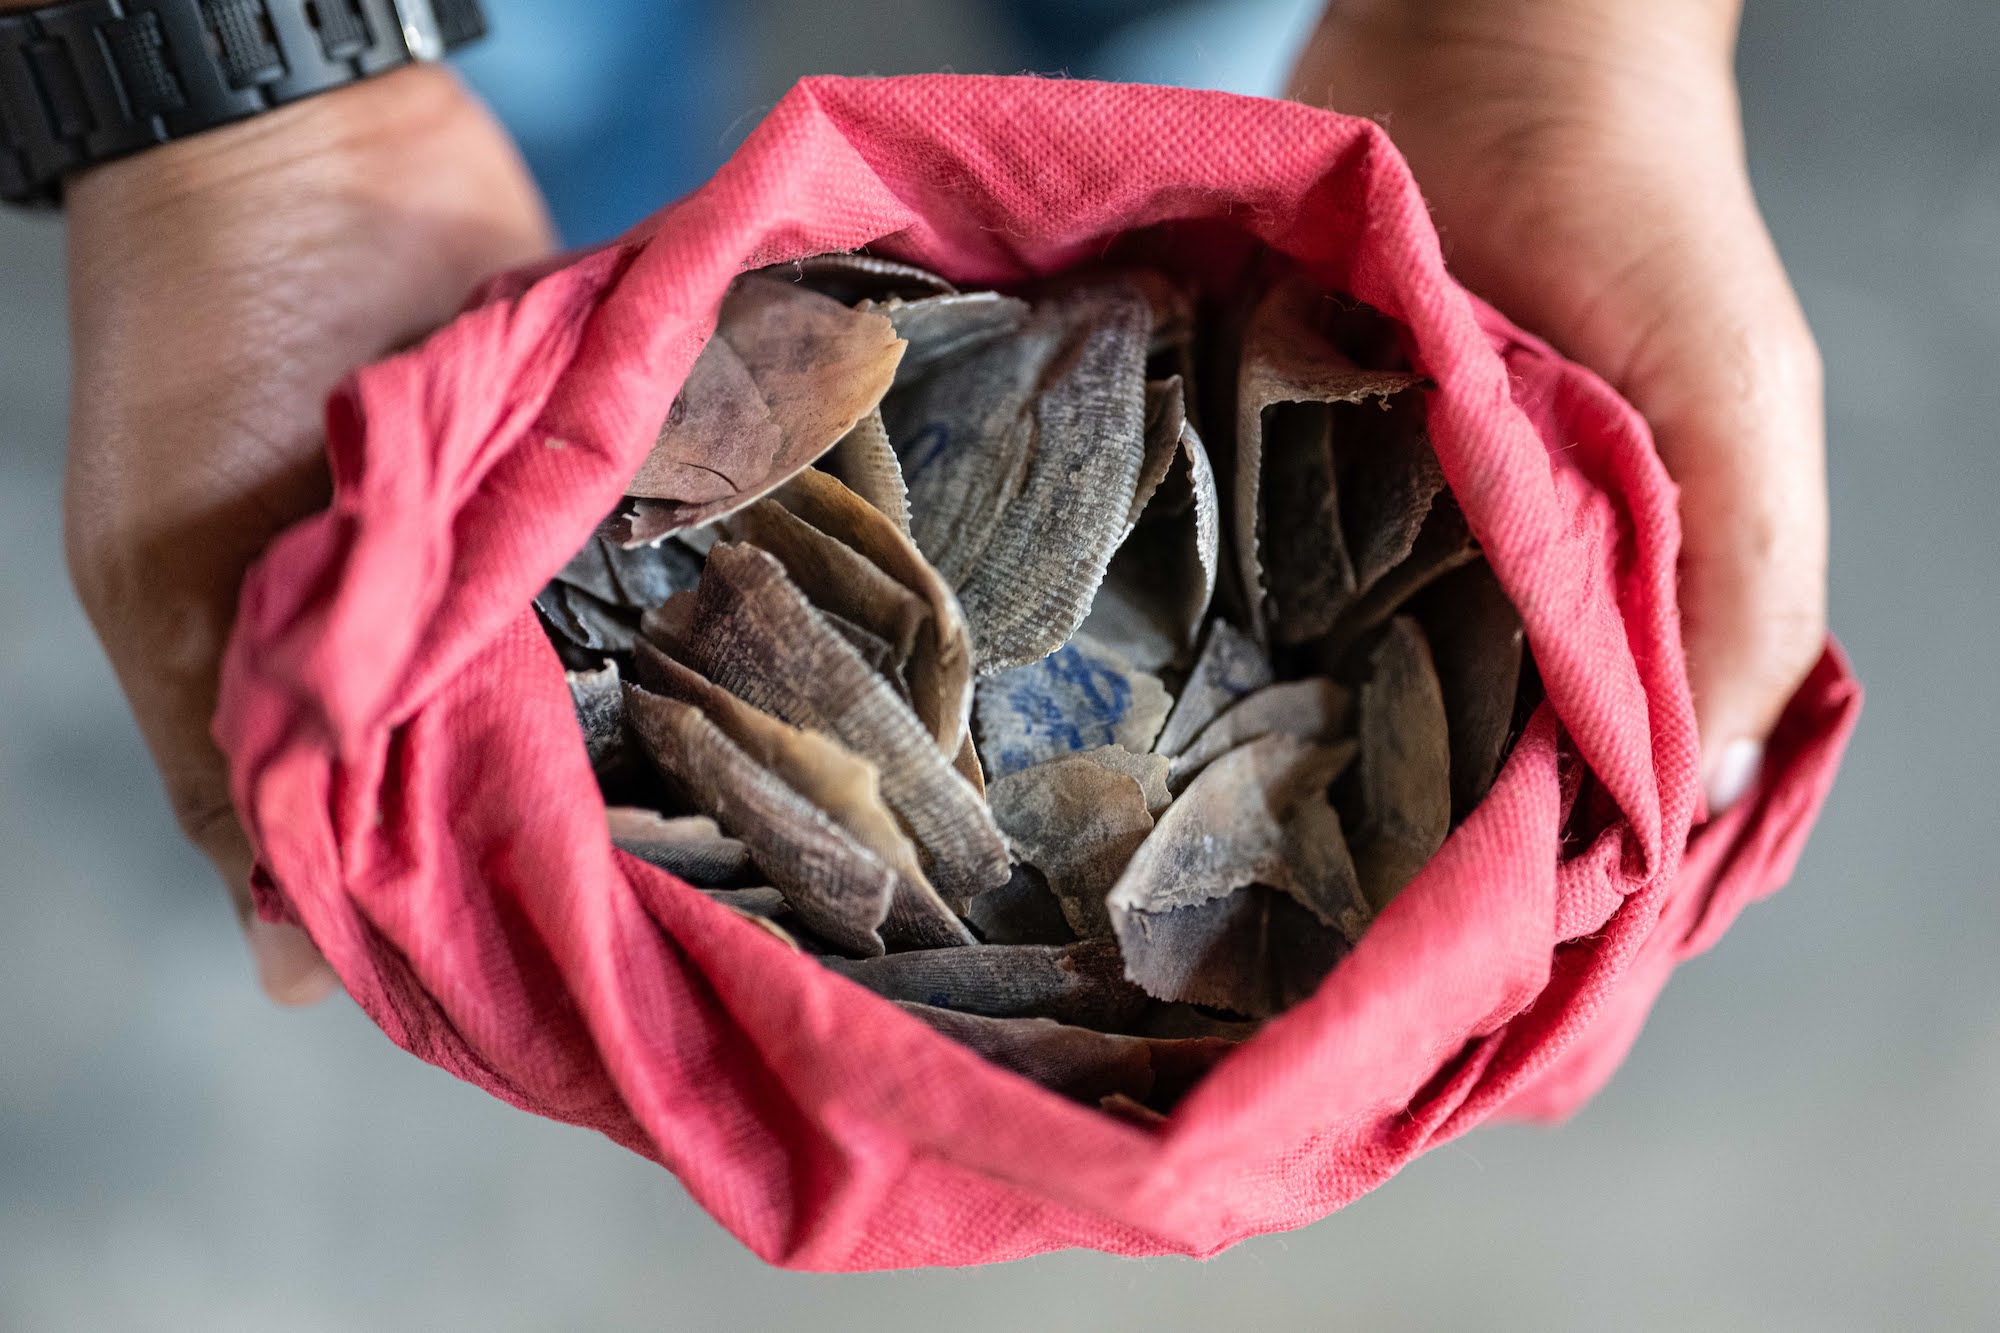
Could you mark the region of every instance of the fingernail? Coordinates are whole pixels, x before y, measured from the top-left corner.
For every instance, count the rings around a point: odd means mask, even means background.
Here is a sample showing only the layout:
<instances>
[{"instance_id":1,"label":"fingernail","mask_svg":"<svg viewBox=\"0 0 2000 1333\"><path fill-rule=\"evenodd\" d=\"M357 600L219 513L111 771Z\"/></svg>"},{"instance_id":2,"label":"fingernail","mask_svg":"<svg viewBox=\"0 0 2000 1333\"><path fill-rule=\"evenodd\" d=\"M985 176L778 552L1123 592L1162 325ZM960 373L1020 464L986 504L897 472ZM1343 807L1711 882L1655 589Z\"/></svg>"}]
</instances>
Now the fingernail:
<instances>
[{"instance_id":1,"label":"fingernail","mask_svg":"<svg viewBox=\"0 0 2000 1333\"><path fill-rule=\"evenodd\" d=\"M253 916L245 930L262 989L273 1001L286 1006L308 1006L326 999L339 985L337 975L304 931L288 923L267 921Z\"/></svg>"},{"instance_id":2,"label":"fingernail","mask_svg":"<svg viewBox=\"0 0 2000 1333\"><path fill-rule=\"evenodd\" d=\"M1706 796L1710 817L1720 815L1743 799L1755 785L1761 772L1764 750L1760 742L1746 738L1730 742L1720 753L1706 783Z\"/></svg>"}]
</instances>

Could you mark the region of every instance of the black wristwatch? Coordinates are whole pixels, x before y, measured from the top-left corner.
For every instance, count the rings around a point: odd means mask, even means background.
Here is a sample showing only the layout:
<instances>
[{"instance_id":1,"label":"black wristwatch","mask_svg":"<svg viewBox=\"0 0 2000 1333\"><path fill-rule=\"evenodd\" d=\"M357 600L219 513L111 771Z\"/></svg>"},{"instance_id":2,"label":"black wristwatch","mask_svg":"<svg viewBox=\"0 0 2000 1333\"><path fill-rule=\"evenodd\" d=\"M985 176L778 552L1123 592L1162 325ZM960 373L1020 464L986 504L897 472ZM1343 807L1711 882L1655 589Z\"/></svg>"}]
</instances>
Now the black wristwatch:
<instances>
[{"instance_id":1,"label":"black wristwatch","mask_svg":"<svg viewBox=\"0 0 2000 1333\"><path fill-rule=\"evenodd\" d=\"M484 34L486 25L478 0L70 0L38 9L0 14L0 202L45 207L60 206L63 178L78 170L223 125L417 61L431 60Z\"/></svg>"}]
</instances>

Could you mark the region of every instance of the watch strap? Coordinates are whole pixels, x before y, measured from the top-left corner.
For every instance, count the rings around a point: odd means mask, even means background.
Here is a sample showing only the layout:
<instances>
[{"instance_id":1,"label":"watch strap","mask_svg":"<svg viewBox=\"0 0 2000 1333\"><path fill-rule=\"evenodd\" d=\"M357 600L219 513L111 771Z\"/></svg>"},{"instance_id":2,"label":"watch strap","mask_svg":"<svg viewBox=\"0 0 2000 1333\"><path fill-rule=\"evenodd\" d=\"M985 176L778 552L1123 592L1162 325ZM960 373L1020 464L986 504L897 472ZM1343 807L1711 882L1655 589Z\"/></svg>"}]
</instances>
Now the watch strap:
<instances>
[{"instance_id":1,"label":"watch strap","mask_svg":"<svg viewBox=\"0 0 2000 1333\"><path fill-rule=\"evenodd\" d=\"M0 14L0 201L59 206L62 178L75 171L226 124L420 60L432 59L485 33L485 19L478 0L72 0L38 9Z\"/></svg>"}]
</instances>

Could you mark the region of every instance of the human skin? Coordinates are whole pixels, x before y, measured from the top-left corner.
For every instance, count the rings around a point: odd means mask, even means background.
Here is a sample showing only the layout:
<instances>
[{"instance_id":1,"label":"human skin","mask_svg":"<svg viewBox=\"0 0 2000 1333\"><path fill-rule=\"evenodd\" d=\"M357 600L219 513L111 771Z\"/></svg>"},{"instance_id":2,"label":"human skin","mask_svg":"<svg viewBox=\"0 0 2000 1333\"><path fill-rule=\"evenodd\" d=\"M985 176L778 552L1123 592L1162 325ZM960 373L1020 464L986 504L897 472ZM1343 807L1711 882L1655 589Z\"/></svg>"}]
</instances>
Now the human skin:
<instances>
[{"instance_id":1,"label":"human skin","mask_svg":"<svg viewBox=\"0 0 2000 1333\"><path fill-rule=\"evenodd\" d=\"M544 256L553 240L541 201L509 138L447 71L414 67L78 175L66 193L73 372L66 512L67 559L76 590L127 695L183 832L211 859L228 888L266 993L283 1004L321 1000L338 985L330 967L299 928L257 919L248 896L253 853L231 803L224 759L210 736L221 659L246 568L280 531L327 504L330 484L323 456L322 405L343 376L445 323L484 276Z\"/></svg>"},{"instance_id":2,"label":"human skin","mask_svg":"<svg viewBox=\"0 0 2000 1333\"><path fill-rule=\"evenodd\" d=\"M312 1003L338 984L303 932L255 918L247 891L252 852L230 802L225 764L210 735L219 663L245 570L278 532L326 504L321 405L343 375L444 323L483 276L544 255L552 242L542 205L507 136L445 71L412 68L81 174L67 188L73 387L66 533L72 580L128 696L182 829L214 861L238 909L264 989L282 1003ZM1301 61L1294 91L1307 100L1383 118L1431 198L1454 270L1502 309L1608 377L1645 412L1684 494L1686 633L1714 805L1739 794L1755 771L1756 747L1818 650L1823 626L1824 511L1817 355L1748 192L1728 68L1736 11L1718 0L1340 0Z\"/></svg>"},{"instance_id":3,"label":"human skin","mask_svg":"<svg viewBox=\"0 0 2000 1333\"><path fill-rule=\"evenodd\" d=\"M1756 779L1765 737L1824 647L1827 523L1821 359L1757 206L1748 180L1732 62L1741 0L1334 0L1299 61L1290 90L1300 100L1378 119L1404 154L1427 198L1453 273L1511 317L1610 381L1649 421L1660 456L1679 487L1684 536L1679 582L1684 641L1701 740L1704 789L1712 812L1739 800Z\"/></svg>"}]
</instances>

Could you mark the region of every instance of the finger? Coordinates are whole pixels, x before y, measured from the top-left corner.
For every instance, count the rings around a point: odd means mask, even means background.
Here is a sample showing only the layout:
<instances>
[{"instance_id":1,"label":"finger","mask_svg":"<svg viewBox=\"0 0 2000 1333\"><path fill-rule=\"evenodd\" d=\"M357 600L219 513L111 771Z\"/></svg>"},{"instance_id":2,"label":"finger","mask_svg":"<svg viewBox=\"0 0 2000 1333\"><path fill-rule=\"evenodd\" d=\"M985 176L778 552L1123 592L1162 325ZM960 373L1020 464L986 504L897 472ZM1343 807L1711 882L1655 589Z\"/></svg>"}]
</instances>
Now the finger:
<instances>
[{"instance_id":1,"label":"finger","mask_svg":"<svg viewBox=\"0 0 2000 1333\"><path fill-rule=\"evenodd\" d=\"M1662 460L1681 491L1680 609L1701 747L1701 780L1711 814L1728 808L1755 786L1768 733L1824 646L1827 527L1821 369L1816 347L1756 205L1736 150L1731 103L1709 108L1708 152L1681 151L1652 127L1615 133L1593 124L1517 145L1520 167L1542 173L1511 213L1481 218L1449 196L1439 202L1455 265L1475 288L1610 381L1649 422Z\"/></svg>"},{"instance_id":2,"label":"finger","mask_svg":"<svg viewBox=\"0 0 2000 1333\"><path fill-rule=\"evenodd\" d=\"M167 532L153 538L136 538L126 551L98 542L96 528L73 517L68 527L72 574L162 775L170 808L183 833L212 861L232 899L263 990L281 1005L307 1005L323 1000L339 986L335 972L297 926L258 919L249 888L255 855L230 800L226 761L210 736L209 721L215 712L217 668L234 609L235 588L253 553L247 541L218 534L259 530L225 502L204 518L201 533ZM308 461L275 488L299 494L295 501L271 496L236 503L301 503L323 484Z\"/></svg>"},{"instance_id":3,"label":"finger","mask_svg":"<svg viewBox=\"0 0 2000 1333\"><path fill-rule=\"evenodd\" d=\"M338 976L309 936L296 925L253 918L244 930L255 963L261 988L273 1002L289 1007L308 1007L321 1003L341 988Z\"/></svg>"},{"instance_id":4,"label":"finger","mask_svg":"<svg viewBox=\"0 0 2000 1333\"><path fill-rule=\"evenodd\" d=\"M1703 787L1711 814L1738 802L1757 783L1765 742L1789 700L1822 653L1826 629L1827 513L1821 368L1816 346L1754 208L1727 235L1710 240L1703 261L1686 256L1658 278L1656 335L1638 343L1623 388L1653 425L1660 454L1681 489L1683 634L1701 741Z\"/></svg>"},{"instance_id":5,"label":"finger","mask_svg":"<svg viewBox=\"0 0 2000 1333\"><path fill-rule=\"evenodd\" d=\"M291 923L267 921L257 914L249 887L255 856L230 800L220 753L191 746L186 753L193 766L165 768L169 800L183 833L213 862L230 896L263 992L277 1004L299 1007L320 1003L341 987L337 974L306 932Z\"/></svg>"},{"instance_id":6,"label":"finger","mask_svg":"<svg viewBox=\"0 0 2000 1333\"><path fill-rule=\"evenodd\" d=\"M1730 55L1734 42L1734 6L1633 6L1591 0L1577 5L1335 6L1301 64L1294 87L1354 112L1386 112L1386 126L1423 185L1453 270L1474 290L1613 384L1651 424L1661 458L1681 489L1683 633L1701 743L1703 786L1711 812L1726 808L1756 784L1764 740L1824 645L1827 530L1820 368L1817 352L1749 188Z\"/></svg>"},{"instance_id":7,"label":"finger","mask_svg":"<svg viewBox=\"0 0 2000 1333\"><path fill-rule=\"evenodd\" d=\"M1823 648L1826 617L1827 512L1821 370L1817 349L1748 187L1733 163L1682 164L1670 173L1634 175L1628 161L1595 171L1591 188L1551 191L1558 215L1531 217L1515 234L1548 238L1535 258L1485 253L1461 230L1459 263L1476 287L1610 381L1649 422L1663 463L1679 487L1682 540L1679 595L1684 644L1700 739L1702 788L1711 815L1730 807L1757 784L1765 740Z\"/></svg>"},{"instance_id":8,"label":"finger","mask_svg":"<svg viewBox=\"0 0 2000 1333\"><path fill-rule=\"evenodd\" d=\"M1541 321L1563 349L1605 375L1650 423L1660 457L1679 488L1682 540L1679 595L1684 645L1700 740L1702 789L1711 815L1727 809L1754 788L1761 772L1764 745L1784 708L1823 650L1826 621L1827 511L1821 364L1812 336L1747 186L1734 172L1697 170L1634 193L1652 198L1651 220L1643 230L1585 216L1580 225L1608 251L1590 256L1589 271L1607 276L1572 304ZM1582 238L1567 255L1590 252Z\"/></svg>"},{"instance_id":9,"label":"finger","mask_svg":"<svg viewBox=\"0 0 2000 1333\"><path fill-rule=\"evenodd\" d=\"M546 218L518 156L483 111L442 71L413 68L84 174L69 185L70 286L74 367L66 531L71 576L131 703L182 828L214 861L233 898L265 989L283 1003L305 1003L331 992L335 976L297 927L260 921L250 909L251 847L230 803L226 763L210 736L219 667L245 570L281 529L327 504L329 486L321 439L321 404L342 375L450 318L467 291L491 272L540 256L550 245Z\"/></svg>"},{"instance_id":10,"label":"finger","mask_svg":"<svg viewBox=\"0 0 2000 1333\"><path fill-rule=\"evenodd\" d=\"M249 376L221 374L196 348L171 357L161 352L116 372L103 368L96 358L119 340L93 326L113 305L97 298L81 317L79 372L101 391L73 412L72 467L89 466L88 482L72 487L67 531L71 573L162 776L171 810L185 835L211 859L230 894L263 990L279 1004L300 1005L321 1001L339 985L330 966L298 927L258 920L249 899L253 852L230 801L226 762L209 733L217 701L217 676L242 576L273 528L272 515L307 513L323 504L328 485L305 392L299 420L287 436ZM224 429L210 413L219 405L232 425L265 416L266 435L225 474L212 467L142 467L145 448L166 448L191 461ZM185 401L161 405L159 391L136 381L148 371L165 383L206 386ZM266 385L282 382L282 366L251 354L250 374ZM86 290L104 279L96 266L78 266ZM88 230L96 215L86 206L73 226ZM136 321L120 314L121 329Z\"/></svg>"}]
</instances>

